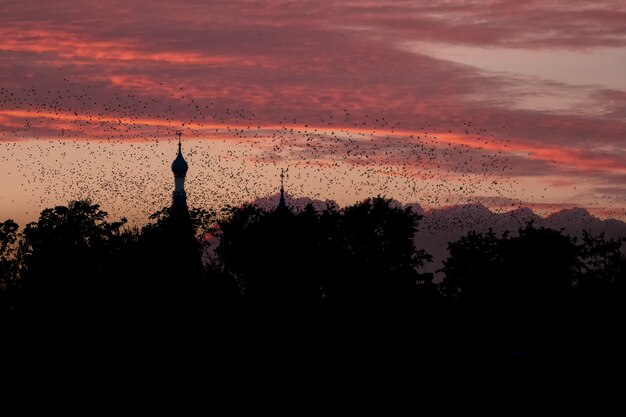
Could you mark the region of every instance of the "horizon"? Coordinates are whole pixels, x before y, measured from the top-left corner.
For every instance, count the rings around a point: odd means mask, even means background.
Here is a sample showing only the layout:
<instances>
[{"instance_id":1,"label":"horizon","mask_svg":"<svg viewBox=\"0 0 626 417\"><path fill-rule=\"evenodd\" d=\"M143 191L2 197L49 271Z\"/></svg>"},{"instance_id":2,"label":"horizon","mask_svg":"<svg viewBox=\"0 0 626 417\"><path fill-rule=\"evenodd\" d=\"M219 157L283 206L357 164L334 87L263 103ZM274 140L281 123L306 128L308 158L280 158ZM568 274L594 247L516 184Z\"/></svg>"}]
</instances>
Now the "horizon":
<instances>
[{"instance_id":1,"label":"horizon","mask_svg":"<svg viewBox=\"0 0 626 417\"><path fill-rule=\"evenodd\" d=\"M433 207L425 207L416 202L403 202L391 197L383 195L371 196L341 204L331 199L319 199L306 196L296 196L285 190L284 195L289 210L295 213L302 211L310 203L317 212L329 206L334 209L341 210L361 203L367 200L379 197L390 200L392 204L396 204L402 208L408 208L423 217L418 222L418 226L429 217L441 214L446 215L460 209L463 213L467 214L467 210L476 209L495 217L508 216L521 212L527 212L542 221L549 221L570 213L580 214L579 221L584 217L599 221L602 225L605 221L616 221L626 226L626 221L616 217L597 215L590 209L574 205L561 205L557 208L551 205L544 206L540 205L538 209L525 205L511 208L495 207L490 207L479 201ZM116 221L126 217L127 222L125 227L141 227L148 224L150 216L163 209L171 207L171 201L165 202L163 206L156 207L151 211L129 216L125 215L118 209L111 210L90 197L84 197L43 207L42 210L66 206L76 201L83 201L96 205L107 214L108 221ZM221 206L213 206L208 209L216 214L215 220L221 219L219 211L228 207L242 207L246 205L252 205L266 211L274 210L280 199L280 189L272 194L261 195L254 199L235 204L226 203ZM31 210L27 216L23 213L10 217L0 218L0 221L11 220L16 221L21 230L29 223L38 221L41 211L35 212ZM189 205L189 210L196 209L208 210L205 206ZM476 230L482 230L481 226Z\"/></svg>"},{"instance_id":2,"label":"horizon","mask_svg":"<svg viewBox=\"0 0 626 417\"><path fill-rule=\"evenodd\" d=\"M142 154L133 149L132 157L105 161L106 165L118 168L108 173L97 166L86 164L82 173L77 164L84 164L83 155L92 151L89 144L97 146L115 146L129 148L137 145L177 147L175 138L165 140L103 143L91 140L65 140L65 144L87 144L85 149L76 146L73 158L68 158L64 144L53 152L66 155L64 163L72 167L62 174L57 166L44 168L40 163L34 165L40 172L25 173L28 166L19 161L13 166L5 163L8 172L21 164L20 176L10 174L3 177L0 196L0 220L12 219L22 226L37 220L42 210L77 200L87 200L99 205L109 214L109 218L127 218L130 225L139 226L146 223L150 214L170 205L174 181L170 166L175 155L170 156L162 154L157 157L155 152ZM346 192L337 199L323 195L318 191L310 195L305 192L311 174L304 176L292 168L286 174L285 194L288 204L293 200L329 202L343 208L377 196L391 199L406 207L416 205L427 214L468 206L482 206L494 214L506 214L522 209L528 209L543 219L567 210L581 209L602 220L613 219L626 222L626 215L620 208L586 207L575 203L553 202L528 203L515 198L502 196L473 196L457 199L455 203L441 204L434 190L427 197L440 204L430 204L417 200L411 200L410 193L400 187L398 194L383 194L352 193L348 198ZM265 166L261 173L256 165L249 175L254 175L256 188L252 190L244 186L239 189L236 182L232 185L219 187L220 192L203 186L204 181L217 173L217 168L231 170L219 174L232 177L233 172L240 172L241 168L222 162L216 167L210 166L199 174L192 161L218 159L232 151L227 148L209 153L192 149L191 156L185 152L185 144L190 141L183 140L183 153L191 165L186 187L191 207L217 211L226 206L240 206L244 204L256 204L260 201L279 199L280 173L274 165ZM154 166L153 172L144 172L136 178L129 178L128 173L138 154L142 159L153 158L147 163L141 162L140 166ZM57 176L42 187L23 187L25 182L34 184L38 175L43 177L55 172ZM28 141L40 149L48 145L55 149L60 142ZM145 186L142 193L137 195L121 193L120 188L131 187L136 190ZM93 177L94 171L107 174L94 183L85 183L84 178ZM388 178L381 178L378 182L386 185L380 191L388 191L391 186ZM197 143L210 142L220 147L219 140L194 139ZM124 175L124 180L111 180L114 175ZM8 202L17 198L24 206ZM72 188L64 185L68 178L72 183ZM435 190L438 186L435 181L431 186ZM129 206L123 202L133 201ZM150 196L152 200L146 200L146 196ZM34 156L31 150L28 157ZM49 155L50 151L41 153ZM491 180L488 176L484 181Z\"/></svg>"}]
</instances>

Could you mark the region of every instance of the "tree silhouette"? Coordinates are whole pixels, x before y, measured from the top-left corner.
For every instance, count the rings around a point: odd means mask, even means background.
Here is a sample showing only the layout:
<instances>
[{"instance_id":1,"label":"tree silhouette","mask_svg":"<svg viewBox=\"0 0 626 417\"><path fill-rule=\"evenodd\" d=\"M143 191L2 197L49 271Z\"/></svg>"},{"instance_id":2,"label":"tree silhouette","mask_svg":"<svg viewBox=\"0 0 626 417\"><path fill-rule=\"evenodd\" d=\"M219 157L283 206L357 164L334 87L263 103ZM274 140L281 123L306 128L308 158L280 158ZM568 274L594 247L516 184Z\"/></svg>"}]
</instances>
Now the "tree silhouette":
<instances>
[{"instance_id":1,"label":"tree silhouette","mask_svg":"<svg viewBox=\"0 0 626 417\"><path fill-rule=\"evenodd\" d=\"M267 211L251 205L246 205L239 208L230 208L228 218L219 223L217 255L226 272L237 282L245 298L249 301L268 308L281 305L309 305L320 301L320 286L319 277L312 272L317 267L312 262L315 258L315 237L312 232L317 218L307 210L297 215L285 210Z\"/></svg>"},{"instance_id":2,"label":"tree silhouette","mask_svg":"<svg viewBox=\"0 0 626 417\"><path fill-rule=\"evenodd\" d=\"M504 280L502 288L505 297L519 307L539 306L548 307L563 303L572 296L574 284L580 271L580 249L576 244L574 240L558 231L546 228L536 228L530 222L526 227L519 230L519 236L504 241L502 250L504 271L500 275L508 278Z\"/></svg>"},{"instance_id":3,"label":"tree silhouette","mask_svg":"<svg viewBox=\"0 0 626 417\"><path fill-rule=\"evenodd\" d=\"M202 257L207 245L206 235L210 232L212 213L201 209L186 210L166 207L150 216L151 222L142 228L134 255L138 269L133 274L133 291L136 302L142 309L155 313L175 314L198 310L202 301L202 297L206 295Z\"/></svg>"},{"instance_id":4,"label":"tree silhouette","mask_svg":"<svg viewBox=\"0 0 626 417\"><path fill-rule=\"evenodd\" d=\"M16 245L19 227L17 223L10 219L0 223L0 314L6 311L14 309L14 300L18 277L18 261L16 251Z\"/></svg>"},{"instance_id":5,"label":"tree silhouette","mask_svg":"<svg viewBox=\"0 0 626 417\"><path fill-rule=\"evenodd\" d=\"M448 298L465 302L484 302L495 295L491 292L497 284L498 275L503 261L500 247L501 243L491 229L486 234L471 231L465 236L456 241L448 244L449 256L444 265L445 278L441 285L441 291Z\"/></svg>"},{"instance_id":6,"label":"tree silhouette","mask_svg":"<svg viewBox=\"0 0 626 417\"><path fill-rule=\"evenodd\" d=\"M571 307L576 282L580 271L580 247L576 245L574 240L555 230L535 227L532 222L519 229L519 236L496 238L492 232L485 234L470 233L456 242L449 244L450 256L444 266L445 277L441 287L448 297L458 300L459 319L464 325L464 330L485 343L481 349L489 352L496 345L503 351L545 352L552 349L553 353L565 348L565 342L573 333L571 323L573 319Z\"/></svg>"},{"instance_id":7,"label":"tree silhouette","mask_svg":"<svg viewBox=\"0 0 626 417\"><path fill-rule=\"evenodd\" d=\"M415 269L431 259L430 255L415 248L414 237L417 230L417 223L421 217L409 208L403 208L393 205L391 199L378 198L370 198L341 210L336 218L336 227L331 229L330 238L336 242L334 249L337 253L335 274L328 282L328 294L331 301L335 298L341 303L364 303L373 306L372 301L389 306L390 304L399 305L409 301L415 294L417 275Z\"/></svg>"},{"instance_id":8,"label":"tree silhouette","mask_svg":"<svg viewBox=\"0 0 626 417\"><path fill-rule=\"evenodd\" d=\"M599 311L611 309L615 310L617 306L621 304L625 294L626 278L626 257L621 250L623 239L606 239L604 235L594 236L584 231L581 250L582 271L576 288L579 300L590 310Z\"/></svg>"},{"instance_id":9,"label":"tree silhouette","mask_svg":"<svg viewBox=\"0 0 626 417\"><path fill-rule=\"evenodd\" d=\"M43 210L38 221L28 224L23 232L23 238L20 242L21 286L26 303L24 307L31 312L45 313L63 311L76 313L103 309L110 289L105 279L105 266L112 260L125 220L110 223L106 220L107 214L96 204L92 204L88 201L73 201L66 205Z\"/></svg>"},{"instance_id":10,"label":"tree silhouette","mask_svg":"<svg viewBox=\"0 0 626 417\"><path fill-rule=\"evenodd\" d=\"M391 201L380 197L367 200L341 210L330 208L317 212L311 205L296 213L284 210L266 211L251 205L231 209L228 217L219 224L219 243L217 255L224 268L240 285L245 296L252 300L273 305L290 303L292 307L325 303L380 303L407 298L414 292L417 276L415 268L430 258L422 251L416 250L413 239L419 216L410 210L392 206Z\"/></svg>"},{"instance_id":11,"label":"tree silhouette","mask_svg":"<svg viewBox=\"0 0 626 417\"><path fill-rule=\"evenodd\" d=\"M436 295L432 274L415 273L431 257L415 246L414 238L421 216L379 196L347 207L316 210L311 204L300 210L264 210L252 205L226 208L218 222L214 213L199 209L163 209L153 214L143 228L125 228L126 221L111 222L98 205L84 200L43 210L37 222L29 223L20 234L17 224L10 220L0 223L0 299L3 317L67 318L116 320L116 327L152 324L159 330L165 324L195 323L223 347L217 357L234 359L245 353L250 364L283 355L276 349L292 342L295 332L317 345L320 360L336 356L333 343L340 341L363 360L391 363L404 369L419 369L416 351L427 352L442 363L480 362L485 359L527 357L578 362L592 351L610 359L619 353L609 351L621 334L626 263L621 241L584 233L581 242L558 231L528 224L515 235L471 232L448 245L451 254L444 263L445 276ZM242 349L263 340L267 349ZM214 248L208 244L218 239Z\"/></svg>"},{"instance_id":12,"label":"tree silhouette","mask_svg":"<svg viewBox=\"0 0 626 417\"><path fill-rule=\"evenodd\" d=\"M604 233L594 237L588 232L584 230L581 256L583 261L583 281L593 280L608 284L616 284L625 279L624 269L626 260L626 256L621 250L623 239L606 239Z\"/></svg>"},{"instance_id":13,"label":"tree silhouette","mask_svg":"<svg viewBox=\"0 0 626 417\"><path fill-rule=\"evenodd\" d=\"M572 296L574 286L580 271L580 249L572 239L555 230L544 228L535 228L532 222L519 229L518 236L498 239L491 230L486 234L472 232L455 242L449 244L450 256L444 263L444 271L446 275L441 287L446 296L482 304L497 302L500 308L512 310L551 305Z\"/></svg>"}]
</instances>

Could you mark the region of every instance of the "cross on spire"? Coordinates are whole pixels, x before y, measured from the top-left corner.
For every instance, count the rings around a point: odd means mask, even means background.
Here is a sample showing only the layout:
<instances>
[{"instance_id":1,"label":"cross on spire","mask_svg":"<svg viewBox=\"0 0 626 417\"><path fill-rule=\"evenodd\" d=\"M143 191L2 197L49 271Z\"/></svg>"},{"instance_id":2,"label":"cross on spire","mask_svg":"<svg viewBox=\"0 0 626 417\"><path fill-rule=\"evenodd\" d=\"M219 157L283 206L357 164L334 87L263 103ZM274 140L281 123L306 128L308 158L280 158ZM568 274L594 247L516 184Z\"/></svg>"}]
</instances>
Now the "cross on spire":
<instances>
[{"instance_id":1,"label":"cross on spire","mask_svg":"<svg viewBox=\"0 0 626 417\"><path fill-rule=\"evenodd\" d=\"M277 210L288 210L284 197L284 185L285 169L281 169L281 173L280 176L281 180L280 195L280 200L278 205Z\"/></svg>"},{"instance_id":2,"label":"cross on spire","mask_svg":"<svg viewBox=\"0 0 626 417\"><path fill-rule=\"evenodd\" d=\"M178 138L179 152L181 151L182 142L181 141L182 131L180 130L176 130L175 134L176 134Z\"/></svg>"}]
</instances>

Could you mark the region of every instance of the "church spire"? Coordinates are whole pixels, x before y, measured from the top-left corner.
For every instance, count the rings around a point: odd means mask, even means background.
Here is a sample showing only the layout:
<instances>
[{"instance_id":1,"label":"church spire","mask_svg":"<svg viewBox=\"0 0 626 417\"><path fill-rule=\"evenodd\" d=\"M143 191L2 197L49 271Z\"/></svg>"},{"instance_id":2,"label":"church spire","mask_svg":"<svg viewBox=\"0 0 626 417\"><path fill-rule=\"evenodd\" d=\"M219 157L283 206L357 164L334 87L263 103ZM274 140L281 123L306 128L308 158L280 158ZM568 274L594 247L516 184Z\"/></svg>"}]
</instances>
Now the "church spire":
<instances>
[{"instance_id":1,"label":"church spire","mask_svg":"<svg viewBox=\"0 0 626 417\"><path fill-rule=\"evenodd\" d=\"M284 173L285 169L281 169L281 173L280 176L281 180L280 195L280 200L278 206L276 210L288 210L284 197L284 179L285 175Z\"/></svg>"},{"instance_id":2,"label":"church spire","mask_svg":"<svg viewBox=\"0 0 626 417\"><path fill-rule=\"evenodd\" d=\"M186 195L184 187L184 183L187 171L188 171L188 165L182 154L182 143L181 139L182 133L179 129L175 132L178 137L178 153L176 158L172 164L172 170L175 180L175 188L172 199L172 208L187 208Z\"/></svg>"}]
</instances>

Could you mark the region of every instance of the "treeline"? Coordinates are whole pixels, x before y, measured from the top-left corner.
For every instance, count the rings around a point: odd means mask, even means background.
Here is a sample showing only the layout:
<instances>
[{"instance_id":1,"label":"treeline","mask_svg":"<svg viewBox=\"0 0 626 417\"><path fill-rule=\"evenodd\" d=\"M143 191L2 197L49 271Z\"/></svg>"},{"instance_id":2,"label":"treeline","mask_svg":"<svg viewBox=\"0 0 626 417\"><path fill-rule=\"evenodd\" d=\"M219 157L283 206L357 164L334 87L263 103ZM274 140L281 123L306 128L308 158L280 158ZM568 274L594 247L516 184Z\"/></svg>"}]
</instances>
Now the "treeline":
<instances>
[{"instance_id":1,"label":"treeline","mask_svg":"<svg viewBox=\"0 0 626 417\"><path fill-rule=\"evenodd\" d=\"M450 254L444 265L442 282L433 282L432 275L416 272L432 258L415 244L415 235L421 217L409 208L400 208L380 196L340 209L266 210L250 205L226 208L219 214L199 209L177 212L167 207L151 216L145 227L129 228L125 219L112 222L99 206L85 200L43 210L38 220L21 229L11 219L0 223L0 298L2 319L63 317L109 319L129 318L150 321L174 317L193 317L194 321L227 322L246 316L252 323L260 317L294 321L315 316L338 334L351 327L401 328L404 335L430 335L429 344L433 344L433 333L444 334L457 341L478 335L503 347L503 351L531 351L550 342L577 343L604 328L609 335L622 325L626 277L626 259L621 249L622 241L586 234L579 241L553 229L537 228L531 223L512 234L472 233L449 245Z\"/></svg>"},{"instance_id":2,"label":"treeline","mask_svg":"<svg viewBox=\"0 0 626 417\"><path fill-rule=\"evenodd\" d=\"M315 211L311 206L295 214L287 210L266 211L252 205L226 208L220 216L200 209L179 212L166 208L150 216L149 223L140 229L126 227L126 220L111 221L98 205L85 201L77 201L42 211L38 221L27 225L21 232L12 220L1 223L2 308L4 312L128 312L161 313L235 305L253 305L270 309L278 306L302 309L332 303L360 304L403 297L407 303L416 288L416 268L431 258L414 246L413 238L419 217L408 209L392 207L389 201L379 198L368 200L342 210L330 209Z\"/></svg>"},{"instance_id":3,"label":"treeline","mask_svg":"<svg viewBox=\"0 0 626 417\"><path fill-rule=\"evenodd\" d=\"M270 308L308 309L323 306L331 308L409 308L453 306L476 310L487 308L512 315L527 314L529 309L553 309L565 304L580 303L608 306L622 302L626 277L626 260L619 241L585 233L580 241L555 230L526 225L513 236L508 232L501 236L471 232L449 246L450 256L444 263L444 280L436 285L428 275L415 272L432 258L413 241L421 218L409 208L401 208L382 198L373 198L342 209L328 208L317 212L311 205L298 212L283 210L267 211L252 205L225 208L219 215L198 209L178 213L167 207L152 215L142 229L126 227L126 220L111 221L98 205L82 200L42 211L39 220L20 229L11 219L0 223L0 290L3 313L22 312L138 312L151 313L245 305Z\"/></svg>"}]
</instances>

